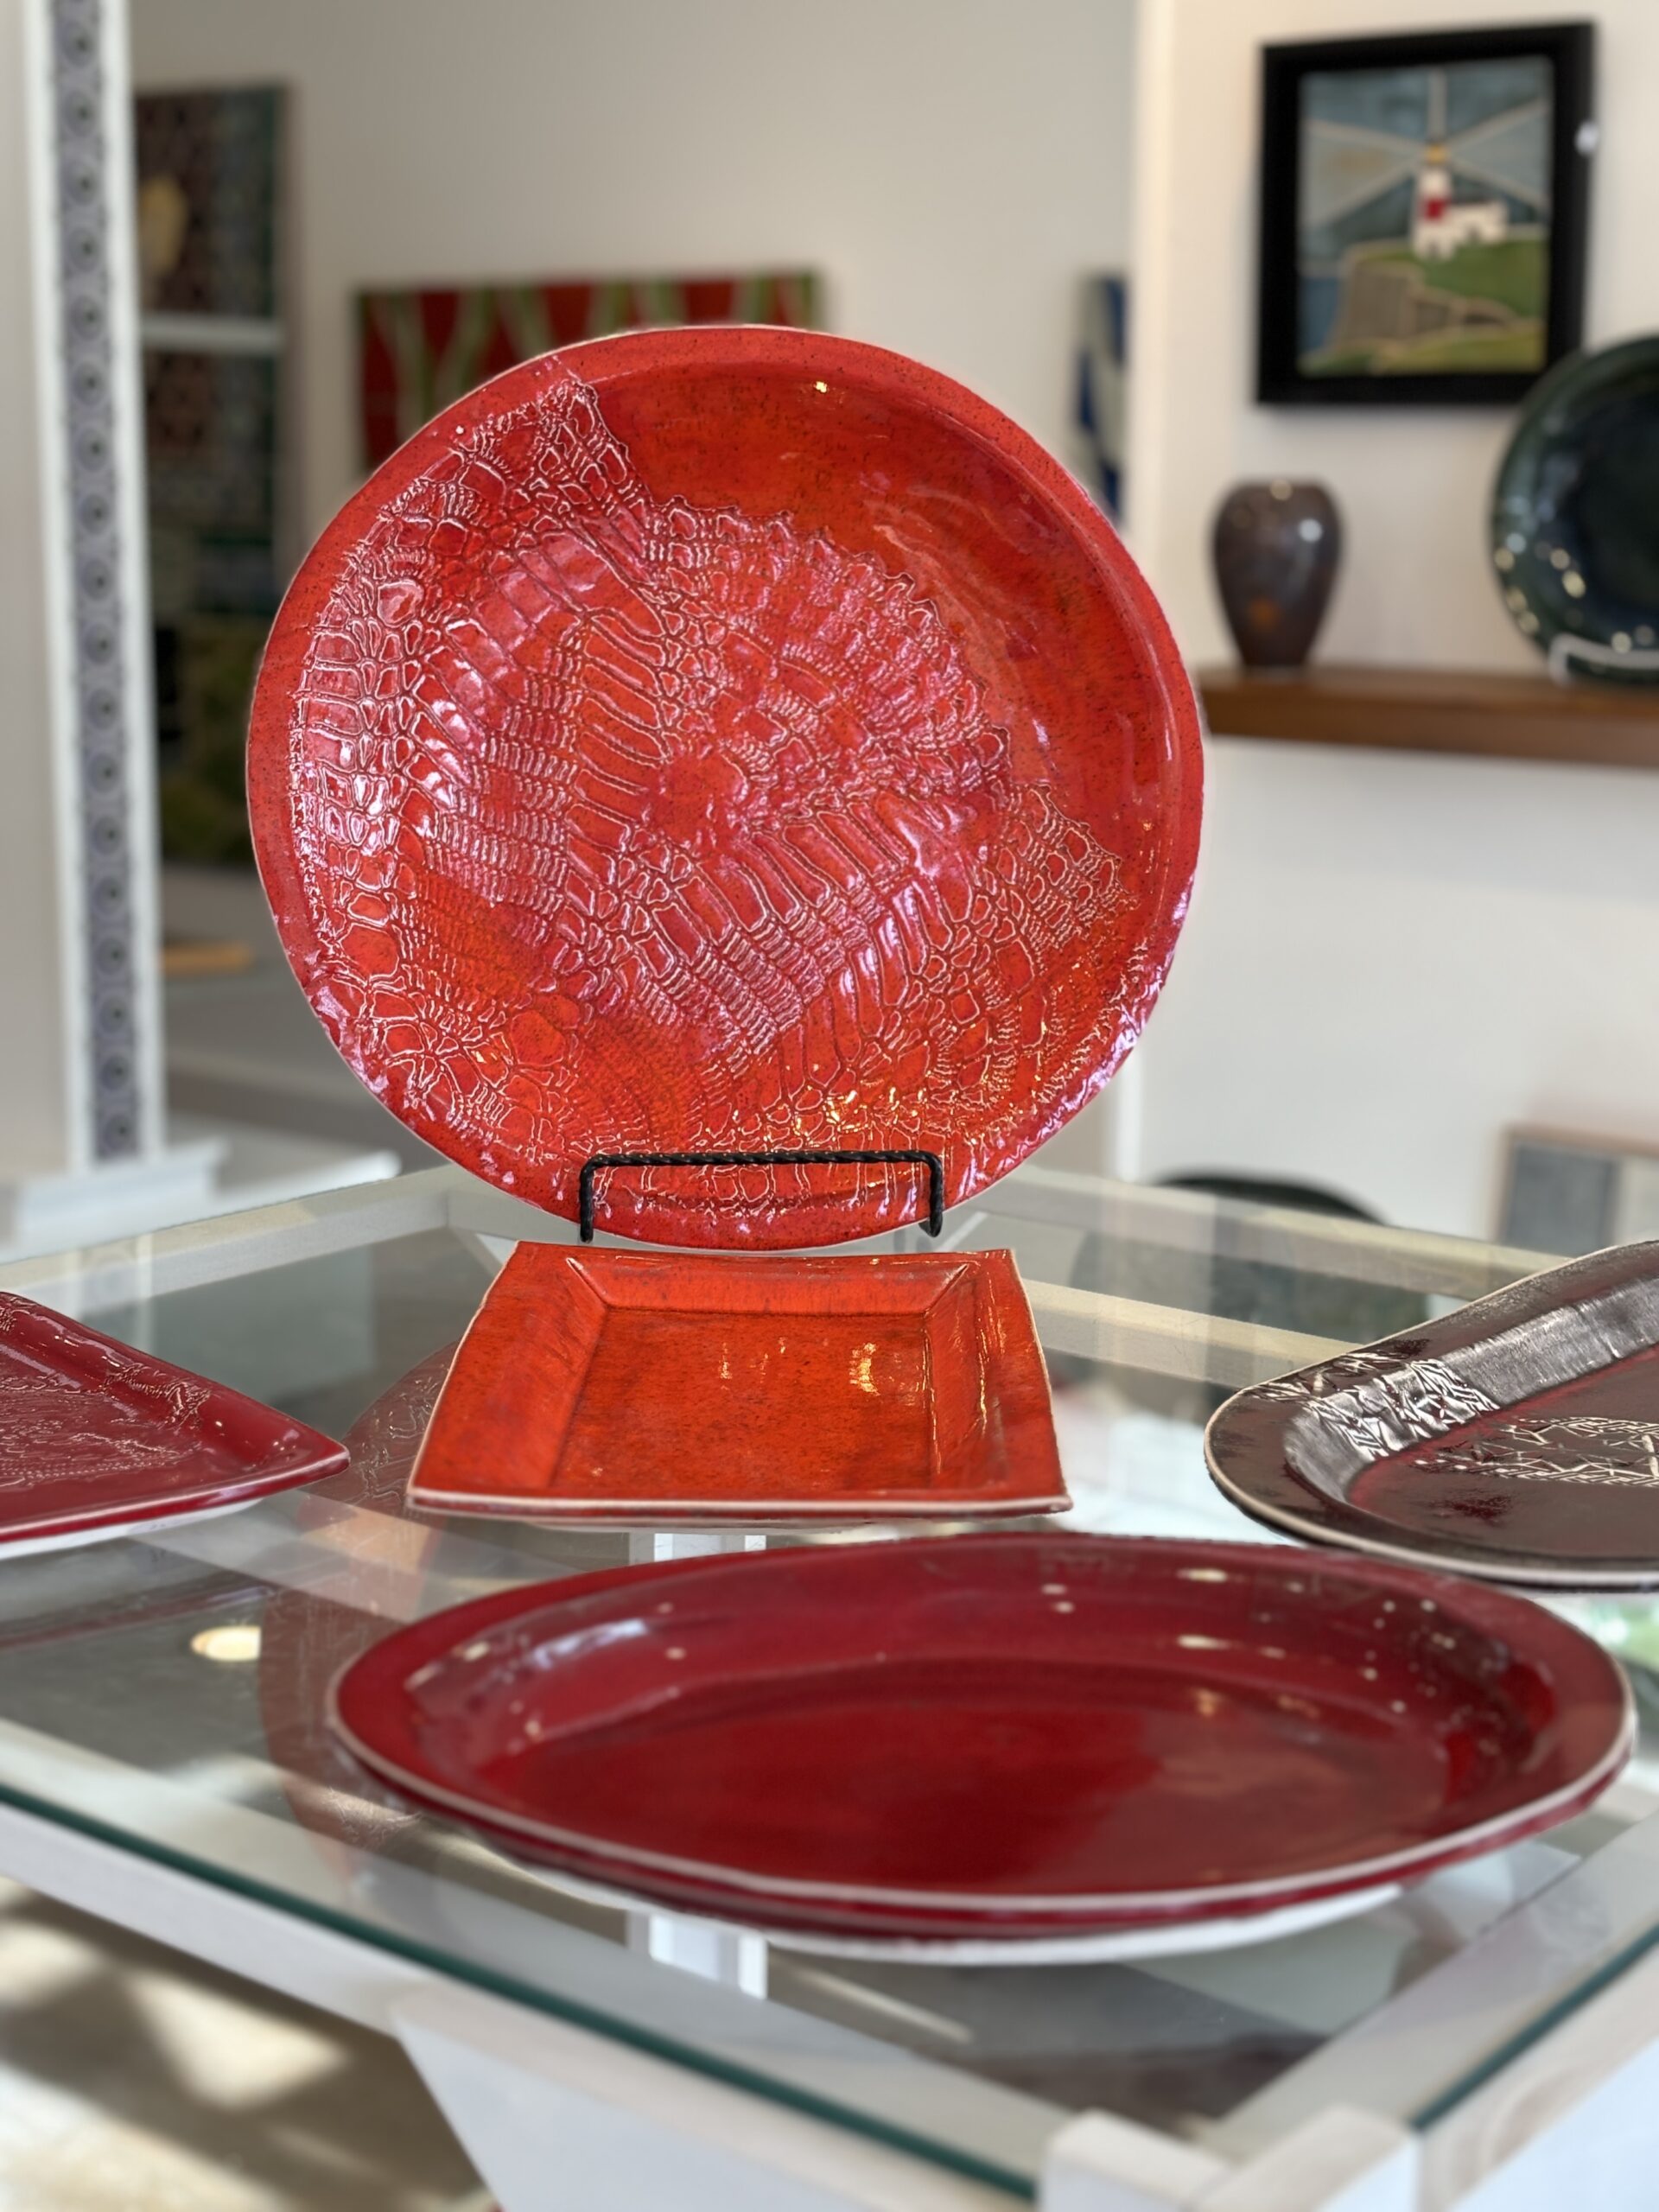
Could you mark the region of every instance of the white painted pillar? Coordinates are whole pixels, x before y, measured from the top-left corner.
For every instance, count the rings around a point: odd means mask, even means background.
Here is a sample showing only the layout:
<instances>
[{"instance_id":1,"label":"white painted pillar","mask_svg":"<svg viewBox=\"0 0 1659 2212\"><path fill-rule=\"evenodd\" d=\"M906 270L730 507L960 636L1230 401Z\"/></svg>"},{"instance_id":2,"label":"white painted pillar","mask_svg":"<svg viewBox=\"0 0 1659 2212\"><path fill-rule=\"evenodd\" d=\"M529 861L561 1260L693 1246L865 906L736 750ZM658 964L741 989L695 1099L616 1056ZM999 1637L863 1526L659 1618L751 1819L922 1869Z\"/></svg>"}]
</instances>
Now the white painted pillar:
<instances>
[{"instance_id":1,"label":"white painted pillar","mask_svg":"<svg viewBox=\"0 0 1659 2212\"><path fill-rule=\"evenodd\" d=\"M171 1217L193 1192L212 1191L214 1148L165 1152L152 688L146 565L130 86L125 0L0 0L0 1249L118 1232L141 1223L163 1188Z\"/></svg>"},{"instance_id":2,"label":"white painted pillar","mask_svg":"<svg viewBox=\"0 0 1659 2212\"><path fill-rule=\"evenodd\" d=\"M0 319L0 1173L51 1172L70 1166L81 1118L71 1103L76 1075L65 1020L76 948L73 912L62 899L70 855L60 846L63 798L51 673L48 664L49 542L40 449L43 402L34 220L36 198L32 143L41 121L29 92L37 58L28 34L26 0L0 0L0 293L8 310Z\"/></svg>"}]
</instances>

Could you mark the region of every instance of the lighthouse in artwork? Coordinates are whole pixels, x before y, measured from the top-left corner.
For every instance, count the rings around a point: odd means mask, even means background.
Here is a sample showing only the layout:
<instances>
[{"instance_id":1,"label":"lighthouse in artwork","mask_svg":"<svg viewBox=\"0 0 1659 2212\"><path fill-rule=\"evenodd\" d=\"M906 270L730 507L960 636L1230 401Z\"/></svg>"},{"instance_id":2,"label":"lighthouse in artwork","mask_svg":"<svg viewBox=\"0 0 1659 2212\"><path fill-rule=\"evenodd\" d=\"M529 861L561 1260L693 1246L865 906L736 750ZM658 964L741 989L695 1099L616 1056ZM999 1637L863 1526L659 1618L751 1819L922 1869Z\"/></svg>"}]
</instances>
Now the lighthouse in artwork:
<instances>
[{"instance_id":1,"label":"lighthouse in artwork","mask_svg":"<svg viewBox=\"0 0 1659 2212\"><path fill-rule=\"evenodd\" d=\"M1447 260L1464 245L1501 243L1508 233L1508 213L1503 200L1456 202L1452 197L1452 177L1443 142L1432 142L1426 146L1414 187L1412 232L1413 251L1422 261Z\"/></svg>"},{"instance_id":2,"label":"lighthouse in artwork","mask_svg":"<svg viewBox=\"0 0 1659 2212\"><path fill-rule=\"evenodd\" d=\"M1411 247L1421 261L1446 261L1465 245L1502 244L1509 231L1508 208L1503 199L1456 201L1448 154L1448 86L1445 70L1429 72L1427 130L1414 189Z\"/></svg>"}]
</instances>

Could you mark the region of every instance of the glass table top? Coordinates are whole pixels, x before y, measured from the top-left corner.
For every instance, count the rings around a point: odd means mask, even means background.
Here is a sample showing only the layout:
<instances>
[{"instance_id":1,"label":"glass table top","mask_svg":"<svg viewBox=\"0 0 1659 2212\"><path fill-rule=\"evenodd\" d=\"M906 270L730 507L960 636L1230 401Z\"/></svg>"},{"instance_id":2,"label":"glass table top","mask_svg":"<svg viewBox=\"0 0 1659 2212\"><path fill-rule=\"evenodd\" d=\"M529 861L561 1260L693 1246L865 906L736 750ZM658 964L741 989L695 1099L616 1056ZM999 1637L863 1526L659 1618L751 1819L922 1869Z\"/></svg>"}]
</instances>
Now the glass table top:
<instances>
[{"instance_id":1,"label":"glass table top","mask_svg":"<svg viewBox=\"0 0 1659 2212\"><path fill-rule=\"evenodd\" d=\"M0 1563L0 1799L1029 2196L1050 2138L1077 2110L1101 2108L1242 2158L1335 2101L1423 2123L1444 2111L1659 1934L1659 1800L1643 1758L1602 1808L1549 1835L1445 1874L1358 1917L1262 1944L1130 1964L983 1967L861 1961L790 1949L661 1910L627 1910L575 1894L443 1821L413 1814L358 1769L327 1732L323 1694L340 1665L395 1624L524 1580L779 1538L537 1529L406 1513L400 1483L452 1348L516 1239L566 1241L574 1232L449 1168L0 1269L0 1282L353 1440L353 1467L326 1484L168 1533ZM1543 1256L1027 1166L946 1221L945 1246L1014 1250L1048 1357L1075 1528L1271 1541L1216 1494L1203 1469L1202 1423L1230 1390L1391 1332L1548 1263ZM1563 1605L1625 1656L1646 1706L1659 1612L1641 1600ZM925 1248L912 1231L858 1249Z\"/></svg>"}]
</instances>

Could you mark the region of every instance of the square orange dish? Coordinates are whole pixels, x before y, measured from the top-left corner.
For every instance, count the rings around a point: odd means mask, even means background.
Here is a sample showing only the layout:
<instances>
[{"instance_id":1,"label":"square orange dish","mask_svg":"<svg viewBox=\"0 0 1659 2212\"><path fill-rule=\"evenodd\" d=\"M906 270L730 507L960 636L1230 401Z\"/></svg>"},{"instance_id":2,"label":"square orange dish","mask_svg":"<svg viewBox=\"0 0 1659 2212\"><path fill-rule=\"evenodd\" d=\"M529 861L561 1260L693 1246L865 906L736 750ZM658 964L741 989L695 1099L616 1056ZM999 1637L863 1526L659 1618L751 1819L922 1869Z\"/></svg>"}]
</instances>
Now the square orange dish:
<instances>
[{"instance_id":1,"label":"square orange dish","mask_svg":"<svg viewBox=\"0 0 1659 2212\"><path fill-rule=\"evenodd\" d=\"M410 1478L410 1502L429 1509L562 1522L759 1523L1046 1514L1066 1509L1045 1366L1012 1254L731 1258L521 1244L505 1265L460 1346Z\"/></svg>"}]
</instances>

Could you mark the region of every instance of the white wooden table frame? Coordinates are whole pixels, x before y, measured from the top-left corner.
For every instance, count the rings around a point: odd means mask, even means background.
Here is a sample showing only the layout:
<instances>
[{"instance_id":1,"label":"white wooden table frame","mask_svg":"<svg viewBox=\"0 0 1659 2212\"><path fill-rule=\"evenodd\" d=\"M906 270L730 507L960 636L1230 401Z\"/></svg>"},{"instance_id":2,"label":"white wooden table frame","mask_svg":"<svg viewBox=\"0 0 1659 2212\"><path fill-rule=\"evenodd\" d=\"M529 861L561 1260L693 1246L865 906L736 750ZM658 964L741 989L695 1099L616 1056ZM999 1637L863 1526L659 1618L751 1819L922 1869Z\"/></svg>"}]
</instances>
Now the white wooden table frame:
<instances>
[{"instance_id":1,"label":"white wooden table frame","mask_svg":"<svg viewBox=\"0 0 1659 2212\"><path fill-rule=\"evenodd\" d=\"M433 1972L417 1963L14 1808L0 1807L0 1871L47 1896L400 2040L505 2212L992 2212L1021 2200L814 2117ZM1237 2163L1103 2113L1074 2118L1051 2141L1038 2201L1042 2212L1558 2212L1572 2201L1602 2212L1649 2212L1659 2166L1659 1951L1637 1962L1423 2135L1351 2105L1333 2105L1262 2153ZM1482 1992L1459 1981L1503 1982L1515 1961L1478 1947L1414 1985L1403 2003L1415 2012L1432 1985L1440 2008L1481 2007ZM1659 1882L1659 1833L1645 1840L1645 1857Z\"/></svg>"},{"instance_id":2,"label":"white wooden table frame","mask_svg":"<svg viewBox=\"0 0 1659 2212\"><path fill-rule=\"evenodd\" d=\"M1602 2212L1648 2212L1659 2200L1659 1951L1638 1948L1659 1927L1659 1813L1644 1790L1629 1786L1621 1806L1628 1827L1295 2069L1300 2112L1276 2135L1269 2122L1282 2080L1250 2101L1255 2149L1229 2147L1245 2123L1235 2113L1200 2148L1116 2116L1085 2113L1060 2126L1047 2145L1036 2198L1042 2212L1551 2212L1573 2201ZM823 2117L442 1974L415 1959L16 1805L0 1804L0 1872L45 1895L399 2039L505 2212L982 2212L1027 2200ZM79 1313L436 1227L508 1239L554 1226L448 1169L0 1269L0 1284ZM1044 1341L1060 1349L1128 1355L1158 1371L1241 1381L1268 1359L1287 1365L1320 1341L1039 1283L1030 1286ZM1514 2035L1517 2053L1421 2131L1365 2106L1357 2091L1372 2062L1396 2084L1420 2070L1427 2109L1460 2037L1500 2055ZM1308 1231L1293 1217L1266 1217L1259 1229L1274 1258L1300 1264ZM1032 1177L1036 1204L1074 1223L1082 1178ZM1396 1280L1411 1239L1376 1242L1375 1279ZM1524 2039L1541 1989L1560 1992L1560 2017L1540 2037ZM1095 1185L1101 1224L1132 1197ZM1605 1984L1574 2006L1569 1994L1595 1973ZM1306 2099L1329 2075L1330 2101ZM1363 1272L1347 1247L1342 1271Z\"/></svg>"}]
</instances>

